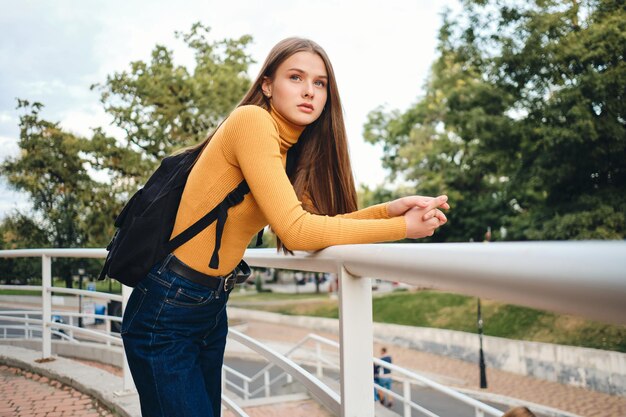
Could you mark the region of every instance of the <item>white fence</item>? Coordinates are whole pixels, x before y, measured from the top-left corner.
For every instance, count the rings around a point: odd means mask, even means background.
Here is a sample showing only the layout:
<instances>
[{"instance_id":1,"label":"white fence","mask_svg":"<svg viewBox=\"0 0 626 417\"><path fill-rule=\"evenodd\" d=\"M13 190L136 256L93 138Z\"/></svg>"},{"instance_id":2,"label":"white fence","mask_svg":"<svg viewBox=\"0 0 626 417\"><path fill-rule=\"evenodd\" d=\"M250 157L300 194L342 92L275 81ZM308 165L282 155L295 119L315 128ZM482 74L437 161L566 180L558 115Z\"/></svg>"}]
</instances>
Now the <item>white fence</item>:
<instances>
[{"instance_id":1,"label":"white fence","mask_svg":"<svg viewBox=\"0 0 626 417\"><path fill-rule=\"evenodd\" d=\"M626 242L525 242L521 243L460 244L393 244L332 247L316 253L297 253L293 256L278 255L274 249L248 250L244 259L255 266L338 273L340 281L339 307L340 311L340 358L341 402L323 387L311 392L329 409L339 413L344 417L374 417L372 369L373 346L371 287L369 278L376 278L482 297L526 306L579 315L598 320L620 324L626 324ZM61 327L51 321L51 257L82 257L101 258L106 255L103 249L30 249L24 250L0 251L0 257L42 257L43 313L42 353L45 358L51 356L51 329ZM475 407L476 415L501 415L499 411L479 402ZM264 356L292 370L297 368L265 351ZM300 375L299 371L293 373L306 385L310 383L310 377Z\"/></svg>"}]
</instances>

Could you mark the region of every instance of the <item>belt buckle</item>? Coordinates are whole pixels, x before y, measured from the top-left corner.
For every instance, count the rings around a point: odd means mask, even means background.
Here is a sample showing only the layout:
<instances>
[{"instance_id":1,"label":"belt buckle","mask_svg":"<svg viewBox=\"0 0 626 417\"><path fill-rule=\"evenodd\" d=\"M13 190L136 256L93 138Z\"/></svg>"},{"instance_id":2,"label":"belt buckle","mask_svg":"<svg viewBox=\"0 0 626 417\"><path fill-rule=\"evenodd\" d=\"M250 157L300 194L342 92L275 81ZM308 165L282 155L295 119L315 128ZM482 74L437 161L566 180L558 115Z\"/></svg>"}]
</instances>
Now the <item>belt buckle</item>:
<instances>
[{"instance_id":1,"label":"belt buckle","mask_svg":"<svg viewBox=\"0 0 626 417\"><path fill-rule=\"evenodd\" d=\"M228 276L223 279L223 287L225 292L233 289L236 283L236 277L233 271Z\"/></svg>"}]
</instances>

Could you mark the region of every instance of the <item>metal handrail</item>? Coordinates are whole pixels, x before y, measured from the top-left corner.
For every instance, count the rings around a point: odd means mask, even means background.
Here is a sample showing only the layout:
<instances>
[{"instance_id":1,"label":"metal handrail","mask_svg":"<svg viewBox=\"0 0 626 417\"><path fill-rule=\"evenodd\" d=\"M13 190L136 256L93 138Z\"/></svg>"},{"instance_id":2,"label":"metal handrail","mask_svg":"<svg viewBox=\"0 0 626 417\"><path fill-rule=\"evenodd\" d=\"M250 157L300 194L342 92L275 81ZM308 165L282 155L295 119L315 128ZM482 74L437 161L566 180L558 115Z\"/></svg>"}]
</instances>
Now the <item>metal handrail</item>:
<instances>
[{"instance_id":1,"label":"metal handrail","mask_svg":"<svg viewBox=\"0 0 626 417\"><path fill-rule=\"evenodd\" d=\"M337 414L373 417L373 408L367 399L372 397L371 368L372 352L362 347L373 345L373 327L371 319L371 289L369 277L494 299L519 305L581 316L612 323L626 324L626 275L626 242L579 242L514 242L482 244L396 244L335 246L315 253L295 252L294 256L284 256L271 249L248 249L245 254L246 262L255 266L338 273L340 281L340 318L341 404L336 395L326 392L308 380L323 404ZM42 298L42 309L44 318L42 352L44 357L50 356L50 293L55 290L51 285L51 259L58 257L77 257L104 258L106 253L105 249L28 249L0 251L0 257L42 257L42 283L46 289ZM266 352L267 356L283 368L292 366L285 359ZM302 369L292 368L297 375Z\"/></svg>"},{"instance_id":2,"label":"metal handrail","mask_svg":"<svg viewBox=\"0 0 626 417\"><path fill-rule=\"evenodd\" d=\"M499 242L486 244L472 243L352 245L335 246L313 253L295 251L293 256L278 255L275 249L247 249L245 255L246 261L253 266L257 266L336 273L341 265L352 274L436 288L464 294L486 297L525 306L578 315L618 324L626 324L626 282L624 274L626 267L626 241L577 241L573 242ZM17 249L0 251L0 258L32 257L70 257L103 258L107 255L106 249Z\"/></svg>"},{"instance_id":3,"label":"metal handrail","mask_svg":"<svg viewBox=\"0 0 626 417\"><path fill-rule=\"evenodd\" d=\"M336 415L340 415L341 411L340 407L341 403L340 397L331 389L294 362L246 335L232 328L229 332L232 338L238 342L246 346L280 367L305 386L306 389L324 406Z\"/></svg>"},{"instance_id":4,"label":"metal handrail","mask_svg":"<svg viewBox=\"0 0 626 417\"><path fill-rule=\"evenodd\" d=\"M239 407L236 403L226 396L222 394L221 398L222 402L228 409L234 413L236 417L249 417L249 415L245 413L245 411Z\"/></svg>"},{"instance_id":5,"label":"metal handrail","mask_svg":"<svg viewBox=\"0 0 626 417\"><path fill-rule=\"evenodd\" d=\"M423 407L409 399L381 386L376 383L374 385L377 390L383 392L388 395L392 396L392 397L413 409L414 409L429 417L441 417L441 416ZM497 416L501 416L502 412L498 410Z\"/></svg>"},{"instance_id":6,"label":"metal handrail","mask_svg":"<svg viewBox=\"0 0 626 417\"><path fill-rule=\"evenodd\" d=\"M117 301L121 302L123 299L122 295L100 292L96 291L59 287L52 287L49 292L70 294L77 295L81 295L93 298L98 298L107 299L113 301ZM41 292L42 290L42 286L32 286L12 285L8 285L4 284L0 286L0 290L10 290L17 289L26 291Z\"/></svg>"},{"instance_id":7,"label":"metal handrail","mask_svg":"<svg viewBox=\"0 0 626 417\"><path fill-rule=\"evenodd\" d=\"M335 342L321 337L312 333L310 333L286 352L284 354L285 357L288 357L308 341L311 340L316 340L321 341L330 345L334 347L339 348L339 344ZM249 383L258 378L275 365L271 363L269 363L255 374L250 377Z\"/></svg>"},{"instance_id":8,"label":"metal handrail","mask_svg":"<svg viewBox=\"0 0 626 417\"><path fill-rule=\"evenodd\" d=\"M340 264L354 276L374 278L486 298L529 307L581 316L614 324L626 324L626 265L626 241L555 241L551 242L509 242L473 243L349 245L335 246L313 253L295 251L293 256L278 255L275 249L250 249L246 251L245 261L254 266L337 273Z\"/></svg>"},{"instance_id":9,"label":"metal handrail","mask_svg":"<svg viewBox=\"0 0 626 417\"><path fill-rule=\"evenodd\" d=\"M490 415L499 416L503 413L499 410L489 406L474 399L467 395L454 390L416 373L406 369L374 357L373 362L378 365L396 372L418 382L422 385L438 391L484 412ZM287 356L294 352L305 343L310 340L314 340L323 344L337 348L341 347L337 342L312 333L310 333L284 355ZM425 414L436 417L437 415L417 404L409 400L409 405ZM375 385L380 389L390 394L400 401L407 401L404 397L391 391L387 390L379 385ZM338 368L337 364L328 363Z\"/></svg>"},{"instance_id":10,"label":"metal handrail","mask_svg":"<svg viewBox=\"0 0 626 417\"><path fill-rule=\"evenodd\" d=\"M25 291L40 292L41 292L42 288L41 286L25 285L19 285L19 290ZM8 290L15 289L16 285L12 285L0 284L0 290Z\"/></svg>"},{"instance_id":11,"label":"metal handrail","mask_svg":"<svg viewBox=\"0 0 626 417\"><path fill-rule=\"evenodd\" d=\"M122 302L123 298L122 295L100 292L89 290L77 289L58 287L53 287L48 291L56 293L79 295L85 296L91 298L99 298Z\"/></svg>"},{"instance_id":12,"label":"metal handrail","mask_svg":"<svg viewBox=\"0 0 626 417\"><path fill-rule=\"evenodd\" d=\"M474 399L465 394L459 392L409 370L382 360L378 358L373 358L374 364L375 364L388 369L409 378L417 381L424 385L449 396L459 401L467 404L490 415L498 416L502 416L502 411Z\"/></svg>"},{"instance_id":13,"label":"metal handrail","mask_svg":"<svg viewBox=\"0 0 626 417\"><path fill-rule=\"evenodd\" d=\"M112 336L101 332L76 326L55 322L45 323L49 327L68 330L73 332L82 333L101 340L112 342L122 345L121 337ZM44 320L40 319L23 318L8 316L0 316L0 319L15 322L20 322L38 325L43 328Z\"/></svg>"},{"instance_id":14,"label":"metal handrail","mask_svg":"<svg viewBox=\"0 0 626 417\"><path fill-rule=\"evenodd\" d=\"M314 340L336 348L340 348L338 343L312 333L311 332L285 353L283 355L288 358L294 352L310 340ZM270 362L262 368L257 373L250 377L244 375L239 373L236 376L249 383L251 383L258 379L276 365ZM269 381L270 386L279 380L285 375L290 375L286 371L282 374ZM266 388L264 385L249 393L250 396L254 396ZM336 366L337 365L322 357L318 359L332 366ZM229 373L233 373L236 372L229 367L227 367ZM242 388L236 387L242 391Z\"/></svg>"}]
</instances>

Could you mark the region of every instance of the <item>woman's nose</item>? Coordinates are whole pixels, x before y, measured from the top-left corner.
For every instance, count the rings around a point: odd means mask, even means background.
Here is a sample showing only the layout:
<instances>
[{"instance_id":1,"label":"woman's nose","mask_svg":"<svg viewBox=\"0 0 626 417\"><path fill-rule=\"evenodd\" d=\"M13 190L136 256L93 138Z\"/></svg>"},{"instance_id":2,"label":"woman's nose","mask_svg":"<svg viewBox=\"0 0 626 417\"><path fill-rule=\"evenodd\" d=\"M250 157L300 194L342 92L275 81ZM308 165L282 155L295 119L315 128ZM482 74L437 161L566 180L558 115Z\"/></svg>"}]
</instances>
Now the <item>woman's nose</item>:
<instances>
[{"instance_id":1,"label":"woman's nose","mask_svg":"<svg viewBox=\"0 0 626 417\"><path fill-rule=\"evenodd\" d=\"M307 83L304 88L303 92L303 96L305 97L312 98L314 97L314 89L312 84Z\"/></svg>"}]
</instances>

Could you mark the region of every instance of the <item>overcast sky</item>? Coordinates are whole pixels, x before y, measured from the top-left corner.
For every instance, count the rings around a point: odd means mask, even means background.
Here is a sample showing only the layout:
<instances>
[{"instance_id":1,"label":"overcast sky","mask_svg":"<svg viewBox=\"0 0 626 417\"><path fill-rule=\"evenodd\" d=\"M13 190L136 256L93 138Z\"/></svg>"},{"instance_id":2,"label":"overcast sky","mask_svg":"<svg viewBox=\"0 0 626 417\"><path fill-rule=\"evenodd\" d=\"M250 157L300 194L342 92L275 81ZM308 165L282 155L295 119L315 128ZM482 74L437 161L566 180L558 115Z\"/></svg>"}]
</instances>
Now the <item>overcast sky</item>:
<instances>
[{"instance_id":1,"label":"overcast sky","mask_svg":"<svg viewBox=\"0 0 626 417\"><path fill-rule=\"evenodd\" d=\"M307 37L319 43L327 52L334 66L345 113L356 182L372 185L382 183L385 173L381 166L381 149L363 142L362 129L368 112L382 104L391 109L404 110L418 99L435 56L436 38L444 6L457 10L459 6L455 0L434 1L418 0L397 1L279 0L256 1L250 0L225 1L221 0L163 1L158 0L106 1L58 0L52 1L0 0L0 158L17 154L18 120L16 97L45 104L43 117L51 121L57 121L67 130L88 136L92 127L104 127L112 136L121 134L110 125L110 118L103 112L97 93L89 90L91 84L105 81L107 74L128 69L131 61L148 59L154 46L159 43L173 49L176 64L192 65L193 55L174 35L174 31L188 31L193 22L200 21L212 28L211 39L234 38L250 33L254 40L248 51L257 62L250 70L250 76L254 77L266 55L275 43L288 36ZM9 210L25 206L24 198L0 185L0 217Z\"/></svg>"}]
</instances>

